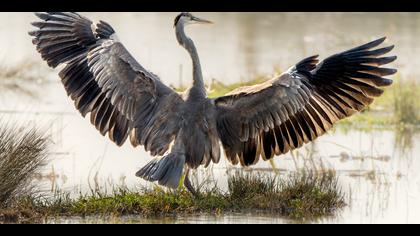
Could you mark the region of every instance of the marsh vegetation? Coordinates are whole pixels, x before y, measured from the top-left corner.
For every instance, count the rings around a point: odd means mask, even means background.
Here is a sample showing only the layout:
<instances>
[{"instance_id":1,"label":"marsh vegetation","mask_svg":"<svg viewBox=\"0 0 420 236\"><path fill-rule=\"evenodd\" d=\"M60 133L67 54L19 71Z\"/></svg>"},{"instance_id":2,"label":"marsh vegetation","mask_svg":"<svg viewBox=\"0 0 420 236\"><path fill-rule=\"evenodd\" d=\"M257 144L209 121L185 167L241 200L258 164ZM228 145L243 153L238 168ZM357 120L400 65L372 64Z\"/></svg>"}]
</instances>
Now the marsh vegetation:
<instances>
[{"instance_id":1,"label":"marsh vegetation","mask_svg":"<svg viewBox=\"0 0 420 236\"><path fill-rule=\"evenodd\" d=\"M28 197L20 198L18 205L9 208L7 220L13 219L17 222L24 221L43 222L59 217L91 216L102 217L132 215L139 217L162 217L203 213L219 215L229 213L263 212L300 220L307 220L332 214L337 210L345 206L344 194L339 186L337 178L333 172L297 172L282 178L266 175L245 174L241 172L237 172L229 176L228 191L223 191L216 186L202 190L195 197L184 189L177 191L168 191L157 186L151 189L141 189L136 191L124 188L114 188L111 193L97 192L86 195L81 195L77 198L70 198L66 193L58 192L50 199ZM11 217L12 213L19 216Z\"/></svg>"}]
</instances>

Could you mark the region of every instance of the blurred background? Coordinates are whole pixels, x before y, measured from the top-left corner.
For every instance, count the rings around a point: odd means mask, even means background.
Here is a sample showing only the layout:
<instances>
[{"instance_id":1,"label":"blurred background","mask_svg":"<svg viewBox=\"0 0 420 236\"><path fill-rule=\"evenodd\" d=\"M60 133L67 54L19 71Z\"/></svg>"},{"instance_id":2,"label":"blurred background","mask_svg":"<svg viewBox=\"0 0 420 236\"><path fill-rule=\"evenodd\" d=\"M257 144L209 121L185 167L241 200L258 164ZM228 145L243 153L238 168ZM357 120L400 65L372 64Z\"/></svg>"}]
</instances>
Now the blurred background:
<instances>
[{"instance_id":1,"label":"blurred background","mask_svg":"<svg viewBox=\"0 0 420 236\"><path fill-rule=\"evenodd\" d=\"M418 83L420 79L420 41L420 14L416 13L225 13L193 12L197 16L216 22L210 26L192 26L187 28L187 34L194 40L200 56L204 77L211 90L215 82L226 84L243 83L284 71L306 57L319 54L321 59L387 35L386 45L397 45L391 54L398 56L398 60L391 65L400 72L393 78L397 84L394 89L386 92L383 99L366 114L360 115L294 153L275 158L275 163L262 162L248 171L271 171L274 165L282 174L303 165L326 166L337 171L340 175L344 189L349 193L350 206L340 215L324 221L333 222L372 223L399 222L403 223L420 222L420 172L418 122ZM152 158L142 147L134 149L127 143L120 149L105 137L100 136L94 127L74 109L72 102L67 96L58 76L58 70L49 69L32 44L28 31L32 30L30 22L37 20L32 13L4 13L0 14L0 117L4 122L32 123L42 127L50 136L51 162L37 180L48 191L53 191L57 188L74 192L87 191L96 184L114 184L132 186L148 184L134 177L134 173ZM167 84L176 87L187 87L192 78L192 66L187 52L177 44L172 21L178 13L86 13L80 13L94 21L103 20L111 24L126 47L143 66L157 75ZM220 164L211 167L211 176L223 187L226 183L226 171L236 168L223 160ZM196 176L209 176L208 172L200 173ZM274 217L272 221L280 221Z\"/></svg>"}]
</instances>

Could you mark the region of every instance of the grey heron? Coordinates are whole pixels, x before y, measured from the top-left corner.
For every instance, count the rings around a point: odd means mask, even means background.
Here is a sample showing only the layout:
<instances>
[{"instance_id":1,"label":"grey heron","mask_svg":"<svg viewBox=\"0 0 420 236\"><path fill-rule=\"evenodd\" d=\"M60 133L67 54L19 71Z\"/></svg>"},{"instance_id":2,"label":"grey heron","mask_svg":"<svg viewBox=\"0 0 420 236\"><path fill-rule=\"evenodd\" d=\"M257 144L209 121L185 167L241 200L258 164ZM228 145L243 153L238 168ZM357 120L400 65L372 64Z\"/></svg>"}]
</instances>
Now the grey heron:
<instances>
[{"instance_id":1,"label":"grey heron","mask_svg":"<svg viewBox=\"0 0 420 236\"><path fill-rule=\"evenodd\" d=\"M234 165L250 166L256 164L260 159L267 160L298 148L324 134L338 121L363 110L384 92L381 88L392 84L392 80L383 77L397 73L396 69L380 67L396 60L397 56L383 56L392 50L393 46L378 48L386 39L382 38L329 57L319 63L318 56L311 56L301 61L282 74L260 84L239 88L223 96L212 99L207 97L197 50L191 38L186 35L184 28L192 24L207 24L211 22L184 12L176 16L174 24L176 37L180 45L186 49L191 56L193 68L193 83L185 92L179 93L166 86L156 75L147 70L134 59L119 40L112 26L102 20L95 24L78 13L47 12L35 14L40 20L31 24L38 29L29 32L38 51L50 67L65 66L59 73L65 89L82 116L90 115L90 121L102 135L106 135L120 147L128 138L134 147L141 145L155 158L137 172L137 176L170 188L178 187L184 170L195 169L202 165L206 168L211 162L218 163L220 159L220 143L223 148L227 159Z\"/></svg>"}]
</instances>

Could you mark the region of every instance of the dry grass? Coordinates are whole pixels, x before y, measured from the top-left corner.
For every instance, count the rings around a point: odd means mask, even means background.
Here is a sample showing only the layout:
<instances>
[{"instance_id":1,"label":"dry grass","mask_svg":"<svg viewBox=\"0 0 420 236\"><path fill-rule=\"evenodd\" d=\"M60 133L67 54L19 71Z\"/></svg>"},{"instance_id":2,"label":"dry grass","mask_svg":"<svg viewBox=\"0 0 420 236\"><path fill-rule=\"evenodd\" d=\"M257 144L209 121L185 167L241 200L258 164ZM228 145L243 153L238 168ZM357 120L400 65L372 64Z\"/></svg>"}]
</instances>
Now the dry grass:
<instances>
[{"instance_id":1,"label":"dry grass","mask_svg":"<svg viewBox=\"0 0 420 236\"><path fill-rule=\"evenodd\" d=\"M22 94L31 97L37 97L38 93L29 85L39 83L42 81L46 80L47 73L48 71L42 66L40 66L40 62L36 61L25 61L12 65L6 66L7 63L0 63L0 88L4 91L10 91L14 93Z\"/></svg>"},{"instance_id":2,"label":"dry grass","mask_svg":"<svg viewBox=\"0 0 420 236\"><path fill-rule=\"evenodd\" d=\"M40 170L40 168L44 166L47 155L46 151L47 145L47 140L44 136L38 129L24 126L20 127L12 126L10 127L2 125L0 129L0 213L1 216L1 209L10 208L19 200L24 197L32 195L34 193L31 185L31 181L35 173Z\"/></svg>"}]
</instances>

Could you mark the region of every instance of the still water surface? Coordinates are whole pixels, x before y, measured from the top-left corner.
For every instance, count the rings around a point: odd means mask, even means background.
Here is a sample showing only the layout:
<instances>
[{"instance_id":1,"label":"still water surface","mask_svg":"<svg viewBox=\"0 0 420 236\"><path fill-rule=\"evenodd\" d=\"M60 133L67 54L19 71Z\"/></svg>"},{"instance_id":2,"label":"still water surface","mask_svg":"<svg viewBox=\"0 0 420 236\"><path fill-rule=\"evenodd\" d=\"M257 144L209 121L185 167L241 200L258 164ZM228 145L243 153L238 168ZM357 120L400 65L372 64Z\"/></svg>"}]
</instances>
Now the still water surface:
<instances>
[{"instance_id":1,"label":"still water surface","mask_svg":"<svg viewBox=\"0 0 420 236\"><path fill-rule=\"evenodd\" d=\"M213 26L193 26L187 31L196 43L202 62L205 80L217 79L227 83L250 79L255 75L272 73L274 67L284 70L305 57L319 53L322 58L332 54L386 35L389 40L385 43L397 45L394 52L400 58L394 64L404 79L418 80L420 60L414 60L420 53L420 44L418 40L420 33L420 14L406 13L195 13L215 22ZM48 130L51 137L51 161L39 182L45 191L53 191L57 188L77 194L81 191L87 193L96 181L108 185L114 184L136 187L148 184L134 177L134 173L152 158L141 147L134 149L128 143L121 148L117 147L105 137L100 136L94 127L75 110L71 101L67 97L55 71L50 70L42 63L26 32L31 29L29 22L36 19L29 13L0 13L0 61L8 68L27 61L35 61L36 66L27 69L31 79L18 79L17 83L31 93L7 91L0 96L0 114L3 119L36 124ZM420 223L420 136L416 133L397 133L392 130L379 130L368 132L353 130L346 132L338 130L322 137L314 143L299 150L300 155L295 161L290 154L276 158L275 162L282 174L295 170L296 160L299 166L305 165L305 157L312 153L315 161L337 170L342 187L348 195L349 206L334 216L321 219L316 222L347 223ZM83 13L94 20L102 19L111 23L130 52L147 68L160 76L165 83L175 85L188 84L191 78L191 64L187 54L177 43L172 25L175 13ZM124 222L139 223L145 222L156 223L287 223L291 221L271 215L243 214L219 216L193 216L177 218L141 219L135 216L117 219ZM212 167L212 175L221 188L226 188L227 171L233 167L224 160ZM97 221L97 219L83 219L73 218L59 220L68 223ZM272 166L261 161L253 170L269 170ZM401 145L401 136L405 142Z\"/></svg>"}]
</instances>

